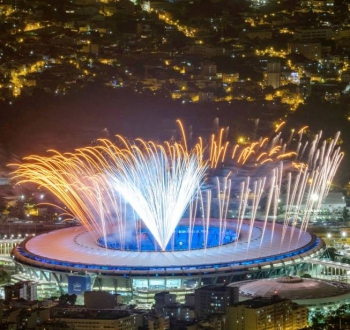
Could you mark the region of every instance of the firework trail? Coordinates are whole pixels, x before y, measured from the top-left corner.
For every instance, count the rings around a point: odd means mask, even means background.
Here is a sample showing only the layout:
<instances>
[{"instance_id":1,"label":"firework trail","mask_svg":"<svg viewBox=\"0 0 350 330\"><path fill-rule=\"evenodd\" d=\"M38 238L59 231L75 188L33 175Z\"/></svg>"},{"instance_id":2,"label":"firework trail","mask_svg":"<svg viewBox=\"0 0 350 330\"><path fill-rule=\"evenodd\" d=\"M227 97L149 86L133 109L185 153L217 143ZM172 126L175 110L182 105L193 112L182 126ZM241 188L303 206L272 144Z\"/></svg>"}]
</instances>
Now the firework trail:
<instances>
[{"instance_id":1,"label":"firework trail","mask_svg":"<svg viewBox=\"0 0 350 330\"><path fill-rule=\"evenodd\" d=\"M238 236L248 210L250 211L250 226L247 249L256 218L264 221L261 243L264 238L264 227L272 214L275 223L282 193L286 195L285 205L283 241L287 239L287 229L302 211L301 229L306 230L312 211L319 208L328 191L343 155L337 146L339 134L330 142L321 142L321 133L310 143L301 143L301 131L296 151L289 150L291 139L284 144L279 131L273 139L263 138L251 143L232 145L226 140L226 130L222 129L209 140L209 145L204 146L201 137L193 147L189 148L186 141L183 127L180 125L183 138L179 143L175 141L160 143L138 139L130 141L118 135L115 142L102 138L95 146L78 149L74 152L62 154L55 151L49 157L30 156L25 158L23 163L14 165L13 179L20 184L31 182L52 192L63 204L74 218L78 219L91 233L96 240L111 234L116 234L123 250L131 230L135 230L141 238L140 225L141 221L149 229L161 250L165 250L168 242L172 240L174 231L186 212L188 213L189 228L193 228L198 218L203 228L206 246L212 214L216 208L219 227L219 241L224 242L228 213L234 201L237 205L236 230ZM293 240L293 231L291 231L290 244ZM189 233L188 241L192 243L192 237Z\"/></svg>"}]
</instances>

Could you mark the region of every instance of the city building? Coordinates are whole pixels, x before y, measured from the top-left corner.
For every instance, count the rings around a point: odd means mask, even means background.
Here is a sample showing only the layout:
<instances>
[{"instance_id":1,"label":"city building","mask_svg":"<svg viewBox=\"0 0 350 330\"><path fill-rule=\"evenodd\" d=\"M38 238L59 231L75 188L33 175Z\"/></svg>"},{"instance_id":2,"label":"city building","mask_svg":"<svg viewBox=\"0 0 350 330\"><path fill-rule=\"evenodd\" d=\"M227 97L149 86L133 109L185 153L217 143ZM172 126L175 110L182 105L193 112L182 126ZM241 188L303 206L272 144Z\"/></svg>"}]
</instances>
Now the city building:
<instances>
[{"instance_id":1,"label":"city building","mask_svg":"<svg viewBox=\"0 0 350 330\"><path fill-rule=\"evenodd\" d=\"M36 330L75 330L75 329L74 325L71 325L66 322L59 320L49 320L36 325Z\"/></svg>"},{"instance_id":2,"label":"city building","mask_svg":"<svg viewBox=\"0 0 350 330\"><path fill-rule=\"evenodd\" d=\"M148 315L148 320L147 324L148 326L148 330L166 330L170 329L170 319L168 316L156 315L150 315L149 317Z\"/></svg>"},{"instance_id":3,"label":"city building","mask_svg":"<svg viewBox=\"0 0 350 330\"><path fill-rule=\"evenodd\" d=\"M168 306L173 306L177 304L177 298L176 294L171 293L168 291L164 291L166 292L160 292L155 294L154 297L155 305L154 303L154 308L157 313L162 314L164 313L164 308Z\"/></svg>"},{"instance_id":4,"label":"city building","mask_svg":"<svg viewBox=\"0 0 350 330\"><path fill-rule=\"evenodd\" d=\"M51 319L58 319L74 327L75 330L88 330L99 329L99 328L115 330L137 330L138 327L137 316L126 311L121 311L113 309L111 310L107 309L101 310L93 310L80 307L74 308L57 308L53 307L51 310Z\"/></svg>"},{"instance_id":5,"label":"city building","mask_svg":"<svg viewBox=\"0 0 350 330\"><path fill-rule=\"evenodd\" d=\"M205 320L201 320L197 323L200 330L201 329L208 329L225 330L229 330L229 324L227 319L227 315L223 314L211 314L213 315L208 315Z\"/></svg>"},{"instance_id":6,"label":"city building","mask_svg":"<svg viewBox=\"0 0 350 330\"><path fill-rule=\"evenodd\" d=\"M228 307L227 310L227 316L229 329L236 330L277 330L281 329L286 330L297 330L308 326L308 312L306 307L297 305L290 300L282 298L277 295L273 295L272 297L259 297L240 302Z\"/></svg>"},{"instance_id":7,"label":"city building","mask_svg":"<svg viewBox=\"0 0 350 330\"><path fill-rule=\"evenodd\" d=\"M312 90L311 82L311 78L310 77L302 76L301 78L300 76L300 81L298 86L297 91L302 98L304 99L310 95Z\"/></svg>"},{"instance_id":8,"label":"city building","mask_svg":"<svg viewBox=\"0 0 350 330\"><path fill-rule=\"evenodd\" d=\"M104 291L85 291L84 294L84 303L87 308L92 309L113 309L116 305L121 303L121 296L116 294L114 295Z\"/></svg>"},{"instance_id":9,"label":"city building","mask_svg":"<svg viewBox=\"0 0 350 330\"><path fill-rule=\"evenodd\" d=\"M280 60L276 60L269 60L267 64L267 86L271 86L276 89L277 88L280 86L281 74L281 65Z\"/></svg>"},{"instance_id":10,"label":"city building","mask_svg":"<svg viewBox=\"0 0 350 330\"><path fill-rule=\"evenodd\" d=\"M196 320L196 316L195 307L193 306L189 306L185 304L178 307L178 320L183 321L187 321L192 322L192 321Z\"/></svg>"},{"instance_id":11,"label":"city building","mask_svg":"<svg viewBox=\"0 0 350 330\"><path fill-rule=\"evenodd\" d=\"M1 306L0 327L4 329L9 329L13 330L22 329L34 329L39 324L43 322L47 322L50 318L50 310L46 308L39 308L34 305L30 305L24 304L21 306Z\"/></svg>"},{"instance_id":12,"label":"city building","mask_svg":"<svg viewBox=\"0 0 350 330\"><path fill-rule=\"evenodd\" d=\"M304 56L309 59L315 60L319 60L321 57L321 43L317 42L291 42L289 43L288 44L288 50L287 50L289 54L295 53L296 54L300 54Z\"/></svg>"},{"instance_id":13,"label":"city building","mask_svg":"<svg viewBox=\"0 0 350 330\"><path fill-rule=\"evenodd\" d=\"M334 5L334 0L302 0L301 3L302 6L310 8L310 7L315 8L328 8L326 7L332 8Z\"/></svg>"},{"instance_id":14,"label":"city building","mask_svg":"<svg viewBox=\"0 0 350 330\"><path fill-rule=\"evenodd\" d=\"M345 70L347 71L343 71L341 75L341 81L345 83L349 83L350 81L350 70Z\"/></svg>"},{"instance_id":15,"label":"city building","mask_svg":"<svg viewBox=\"0 0 350 330\"><path fill-rule=\"evenodd\" d=\"M24 299L28 301L32 301L37 300L37 283L29 281L22 281L11 285L7 285L4 287L5 297L5 301L9 301L15 299Z\"/></svg>"},{"instance_id":16,"label":"city building","mask_svg":"<svg viewBox=\"0 0 350 330\"><path fill-rule=\"evenodd\" d=\"M241 34L240 37L240 38L245 37L251 40L255 40L257 39L264 40L271 39L273 35L272 32L273 31L265 30L249 30L251 31L246 31Z\"/></svg>"},{"instance_id":17,"label":"city building","mask_svg":"<svg viewBox=\"0 0 350 330\"><path fill-rule=\"evenodd\" d=\"M204 286L195 290L195 311L198 318L202 318L211 314L225 314L227 307L237 302L238 302L238 297L239 291L237 287L232 287L224 285L222 286L216 286L211 285L207 286Z\"/></svg>"},{"instance_id":18,"label":"city building","mask_svg":"<svg viewBox=\"0 0 350 330\"><path fill-rule=\"evenodd\" d=\"M217 66L214 62L206 61L201 63L201 76L205 79L211 80L216 78L217 76Z\"/></svg>"},{"instance_id":19,"label":"city building","mask_svg":"<svg viewBox=\"0 0 350 330\"><path fill-rule=\"evenodd\" d=\"M302 27L300 28L296 28L293 36L294 40L306 41L313 40L321 39L328 40L332 38L333 34L332 29L328 28L307 27Z\"/></svg>"}]
</instances>

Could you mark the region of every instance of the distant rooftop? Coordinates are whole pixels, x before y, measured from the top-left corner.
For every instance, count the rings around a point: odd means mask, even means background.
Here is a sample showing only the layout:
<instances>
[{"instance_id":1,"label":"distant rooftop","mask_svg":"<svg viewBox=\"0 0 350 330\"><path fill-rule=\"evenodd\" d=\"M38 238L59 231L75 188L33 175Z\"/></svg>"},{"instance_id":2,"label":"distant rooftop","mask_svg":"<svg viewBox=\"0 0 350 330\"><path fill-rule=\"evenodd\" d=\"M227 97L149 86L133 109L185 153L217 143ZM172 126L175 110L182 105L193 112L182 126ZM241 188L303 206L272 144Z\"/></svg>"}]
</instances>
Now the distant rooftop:
<instances>
[{"instance_id":1,"label":"distant rooftop","mask_svg":"<svg viewBox=\"0 0 350 330\"><path fill-rule=\"evenodd\" d=\"M299 277L284 277L280 278L263 279L254 281L248 281L230 284L230 286L239 286L240 294L240 299L244 300L257 297L271 297L277 294L282 298L287 298L304 305L313 304L315 300L336 301L346 299L350 299L350 285L346 283L321 280L317 279L307 278L303 279Z\"/></svg>"},{"instance_id":2,"label":"distant rooftop","mask_svg":"<svg viewBox=\"0 0 350 330\"><path fill-rule=\"evenodd\" d=\"M256 297L252 299L239 302L233 305L236 306L244 305L250 308L260 308L266 306L272 305L276 303L276 302L280 302L288 300L288 299L281 298L281 297L277 295L274 295L270 297Z\"/></svg>"}]
</instances>

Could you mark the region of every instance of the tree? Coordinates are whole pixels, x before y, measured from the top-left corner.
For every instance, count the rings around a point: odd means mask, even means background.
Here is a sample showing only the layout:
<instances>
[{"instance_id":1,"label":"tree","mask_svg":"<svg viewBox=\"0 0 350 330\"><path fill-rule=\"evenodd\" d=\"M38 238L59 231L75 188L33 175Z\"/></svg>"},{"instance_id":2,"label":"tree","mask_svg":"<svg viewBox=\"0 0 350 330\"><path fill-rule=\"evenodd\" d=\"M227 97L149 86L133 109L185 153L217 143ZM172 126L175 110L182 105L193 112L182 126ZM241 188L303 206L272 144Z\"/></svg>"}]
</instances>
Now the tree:
<instances>
[{"instance_id":1,"label":"tree","mask_svg":"<svg viewBox=\"0 0 350 330\"><path fill-rule=\"evenodd\" d=\"M71 296L70 294L67 301L69 305L74 306L76 304L77 296L76 294L72 294Z\"/></svg>"},{"instance_id":2,"label":"tree","mask_svg":"<svg viewBox=\"0 0 350 330\"><path fill-rule=\"evenodd\" d=\"M321 326L325 324L325 316L322 312L318 311L317 310L311 318L311 322L313 327L317 327Z\"/></svg>"},{"instance_id":3,"label":"tree","mask_svg":"<svg viewBox=\"0 0 350 330\"><path fill-rule=\"evenodd\" d=\"M347 222L348 221L350 216L349 214L349 210L345 207L344 206L342 214L343 220L343 221Z\"/></svg>"},{"instance_id":4,"label":"tree","mask_svg":"<svg viewBox=\"0 0 350 330\"><path fill-rule=\"evenodd\" d=\"M77 295L73 294L72 295L68 294L62 294L59 299L59 303L63 305L69 305L74 306L76 302L77 298Z\"/></svg>"},{"instance_id":5,"label":"tree","mask_svg":"<svg viewBox=\"0 0 350 330\"><path fill-rule=\"evenodd\" d=\"M11 282L10 281L10 276L4 269L0 269L0 284L7 283Z\"/></svg>"}]
</instances>

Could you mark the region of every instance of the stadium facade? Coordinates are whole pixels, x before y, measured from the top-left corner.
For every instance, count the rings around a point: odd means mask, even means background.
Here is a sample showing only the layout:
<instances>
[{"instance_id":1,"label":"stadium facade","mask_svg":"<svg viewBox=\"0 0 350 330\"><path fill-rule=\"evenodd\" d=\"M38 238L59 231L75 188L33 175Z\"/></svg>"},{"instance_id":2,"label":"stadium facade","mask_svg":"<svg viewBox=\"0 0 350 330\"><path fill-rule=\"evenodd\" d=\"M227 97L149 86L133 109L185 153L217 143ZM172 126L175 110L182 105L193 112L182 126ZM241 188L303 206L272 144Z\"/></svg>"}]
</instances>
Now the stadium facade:
<instances>
[{"instance_id":1,"label":"stadium facade","mask_svg":"<svg viewBox=\"0 0 350 330\"><path fill-rule=\"evenodd\" d=\"M94 239L84 227L76 227L61 229L26 239L12 251L12 257L22 271L39 280L55 281L63 293L68 291L69 277L76 275L82 275L90 277L92 288L123 294L125 301L133 300L139 303L151 303L156 292L167 290L177 294L179 302L183 300L186 293L190 293L198 286L209 284L229 283L242 280L264 278L298 274L302 273L309 259L317 257L324 248L324 243L320 238L296 227L287 227L282 224L255 220L253 228L248 220L244 220L238 239L230 243L216 247L178 251L135 251L106 249L96 244ZM234 229L237 225L237 220L230 220L228 226Z\"/></svg>"}]
</instances>

